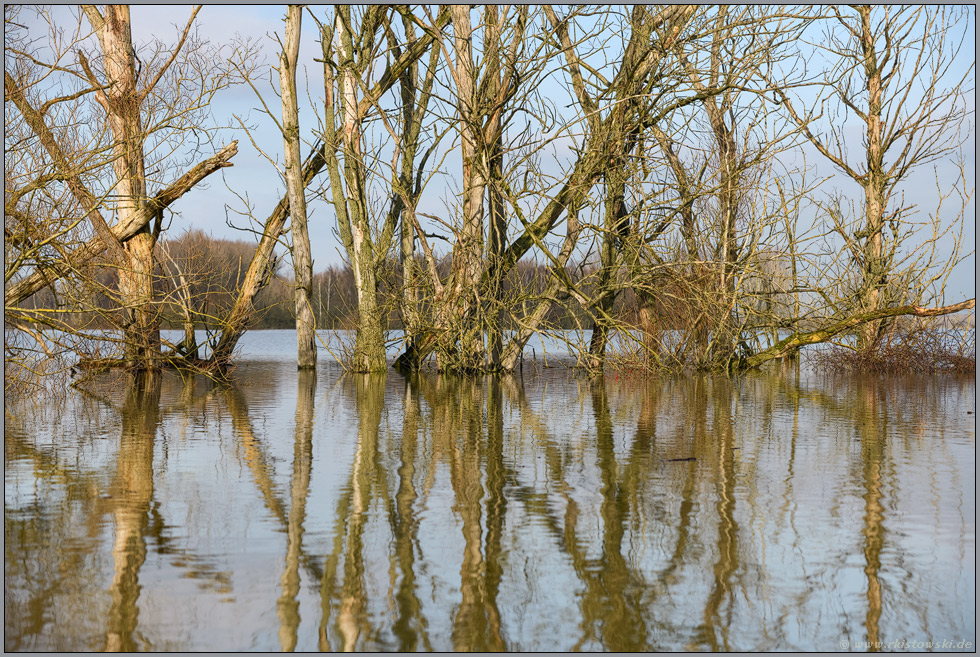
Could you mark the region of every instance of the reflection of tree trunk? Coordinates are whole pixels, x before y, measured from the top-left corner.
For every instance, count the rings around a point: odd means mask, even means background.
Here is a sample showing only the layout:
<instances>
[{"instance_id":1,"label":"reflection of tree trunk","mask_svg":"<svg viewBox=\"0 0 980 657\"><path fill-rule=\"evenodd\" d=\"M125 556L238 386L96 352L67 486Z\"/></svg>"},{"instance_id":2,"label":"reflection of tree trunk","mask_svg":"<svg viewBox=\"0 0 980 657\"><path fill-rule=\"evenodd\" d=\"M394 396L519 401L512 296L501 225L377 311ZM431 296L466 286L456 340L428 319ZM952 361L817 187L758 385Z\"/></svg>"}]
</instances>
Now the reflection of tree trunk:
<instances>
[{"instance_id":1,"label":"reflection of tree trunk","mask_svg":"<svg viewBox=\"0 0 980 657\"><path fill-rule=\"evenodd\" d=\"M286 527L287 517L282 500L278 496L272 476L272 470L260 440L253 433L248 414L248 410L244 397L239 389L230 386L226 391L225 399L231 418L233 430L239 437L244 453L246 463L250 470L268 509Z\"/></svg>"},{"instance_id":2,"label":"reflection of tree trunk","mask_svg":"<svg viewBox=\"0 0 980 657\"><path fill-rule=\"evenodd\" d=\"M351 503L347 524L346 551L344 561L344 577L337 623L342 639L344 651L352 651L358 647L357 642L362 630L367 628L364 610L366 603L363 533L371 501L372 480L376 471L379 426L384 404L385 377L376 375L353 375L356 386L356 396L359 420L358 442L351 473Z\"/></svg>"},{"instance_id":3,"label":"reflection of tree trunk","mask_svg":"<svg viewBox=\"0 0 980 657\"><path fill-rule=\"evenodd\" d=\"M284 571L281 582L282 594L277 603L280 626L279 637L283 651L293 651L296 646L299 621L299 604L296 598L300 586L299 565L301 553L306 501L308 495L312 460L312 441L316 384L315 369L299 370L295 424L295 439L290 508L287 529L287 550Z\"/></svg>"},{"instance_id":4,"label":"reflection of tree trunk","mask_svg":"<svg viewBox=\"0 0 980 657\"><path fill-rule=\"evenodd\" d=\"M582 601L583 623L600 626L602 645L613 651L633 651L645 645L645 623L641 615L640 603L630 586L628 567L622 553L625 524L630 515L628 486L619 481L614 449L613 426L604 380L593 380L592 385L592 397L596 428L596 448L600 473L602 502L600 509L603 530L601 565L588 568L583 574L587 577L587 592Z\"/></svg>"},{"instance_id":5,"label":"reflection of tree trunk","mask_svg":"<svg viewBox=\"0 0 980 657\"><path fill-rule=\"evenodd\" d=\"M713 440L707 443L716 453L716 511L719 519L717 553L718 559L714 568L714 586L706 602L704 614L704 623L701 628L701 639L715 651L730 650L728 636L730 617L723 620L719 619L719 611L727 599L731 615L731 578L738 568L738 524L735 518L735 499L734 430L730 407L733 392L726 384L712 391L715 423ZM717 640L720 631L722 643ZM706 404L703 412L708 413Z\"/></svg>"},{"instance_id":6,"label":"reflection of tree trunk","mask_svg":"<svg viewBox=\"0 0 980 657\"><path fill-rule=\"evenodd\" d=\"M506 498L504 494L505 470L503 459L503 397L499 376L488 379L487 408L486 412L488 433L486 456L487 519L486 544L485 605L489 628L490 649L500 651L508 649L501 634L501 621L497 601L497 596L503 573L503 565L501 561L501 547L506 511Z\"/></svg>"},{"instance_id":7,"label":"reflection of tree trunk","mask_svg":"<svg viewBox=\"0 0 980 657\"><path fill-rule=\"evenodd\" d=\"M417 537L418 523L413 509L417 496L414 481L417 446L419 408L415 382L410 380L406 382L403 401L404 415L401 449L401 464L398 470L399 486L396 494L395 511L392 523L392 531L394 538L394 554L402 579L395 595L399 613L392 629L401 642L399 651L415 651L419 649L419 633L424 631L424 621L421 617L421 604L415 588L415 556L414 541ZM426 639L424 649L432 650Z\"/></svg>"},{"instance_id":8,"label":"reflection of tree trunk","mask_svg":"<svg viewBox=\"0 0 980 657\"><path fill-rule=\"evenodd\" d=\"M483 490L480 463L482 424L482 405L478 400L478 383L475 379L455 380L451 394L444 396L447 415L454 416L455 424L463 440L451 440L451 478L457 509L461 517L464 548L460 577L461 601L454 618L453 645L456 651L482 650L488 646L483 642L494 643L487 635L489 629L483 604L486 593L483 577L485 570L483 550L482 504Z\"/></svg>"},{"instance_id":9,"label":"reflection of tree trunk","mask_svg":"<svg viewBox=\"0 0 980 657\"><path fill-rule=\"evenodd\" d=\"M112 486L112 495L115 504L114 515L116 530L112 553L114 564L114 575L110 591L112 601L109 613L105 650L113 652L139 650L133 635L138 625L139 573L146 557L146 543L145 536L153 493L153 458L155 433L160 420L160 399L161 379L159 373L147 372L136 376L128 391L122 413L122 428L116 474Z\"/></svg>"},{"instance_id":10,"label":"reflection of tree trunk","mask_svg":"<svg viewBox=\"0 0 980 657\"><path fill-rule=\"evenodd\" d=\"M332 651L328 634L332 606L338 606L335 624L340 637L342 651L349 651L360 648L358 641L362 633L369 630L365 609L366 604L363 532L371 504L372 487L376 486L383 503L390 505L384 474L378 459L378 438L381 415L384 408L385 375L358 374L345 377L347 383L353 382L354 388L351 396L359 415L358 442L351 467L349 483L337 504L333 551L327 558L321 581L321 620L319 630L319 650ZM336 574L342 558L343 562L342 582L338 584Z\"/></svg>"},{"instance_id":11,"label":"reflection of tree trunk","mask_svg":"<svg viewBox=\"0 0 980 657\"><path fill-rule=\"evenodd\" d=\"M879 624L882 608L882 592L879 574L881 563L880 557L884 541L884 512L881 473L883 458L883 448L881 430L878 421L878 406L874 388L860 386L858 397L861 401L859 413L864 416L859 424L862 442L862 458L863 480L865 489L864 540L865 572L868 582L867 595L868 605L865 623L867 635L866 640L873 645L879 642ZM871 647L870 650L877 652L877 648Z\"/></svg>"}]
</instances>

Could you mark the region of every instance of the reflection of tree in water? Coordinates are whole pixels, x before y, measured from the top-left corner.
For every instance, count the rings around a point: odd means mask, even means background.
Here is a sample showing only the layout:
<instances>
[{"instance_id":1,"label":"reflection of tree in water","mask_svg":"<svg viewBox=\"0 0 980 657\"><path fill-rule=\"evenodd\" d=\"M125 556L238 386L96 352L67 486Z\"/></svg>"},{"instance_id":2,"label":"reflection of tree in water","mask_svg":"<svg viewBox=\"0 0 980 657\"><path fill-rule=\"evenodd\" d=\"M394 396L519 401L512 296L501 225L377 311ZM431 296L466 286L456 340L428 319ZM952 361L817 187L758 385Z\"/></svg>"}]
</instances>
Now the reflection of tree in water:
<instances>
[{"instance_id":1,"label":"reflection of tree in water","mask_svg":"<svg viewBox=\"0 0 980 657\"><path fill-rule=\"evenodd\" d=\"M117 471L110 490L114 501L115 539L112 552L115 569L110 591L112 600L106 635L105 650L130 652L147 646L141 646L136 639L139 612L137 603L140 595L139 572L147 556L146 534L154 488L153 467L154 441L161 416L160 411L161 375L157 371L138 375L128 388L122 411L122 430L117 460Z\"/></svg>"},{"instance_id":2,"label":"reflection of tree in water","mask_svg":"<svg viewBox=\"0 0 980 657\"><path fill-rule=\"evenodd\" d=\"M34 647L45 650L129 650L154 648L140 627L139 602L143 594L139 573L151 552L168 557L172 565L207 589L227 592L231 586L231 573L217 569L212 560L181 547L169 534L155 494L153 466L156 443L161 440L160 427L167 416L180 417L186 430L186 418L212 396L213 388L196 395L194 377L177 382L166 374L150 373L137 376L113 375L89 381L72 404L62 409L66 419L85 418L75 432L95 431L93 444L79 437L65 444L43 445L35 442L36 437L8 429L5 436L5 461L29 459L37 484L62 490L63 500L48 496L43 507L22 522L5 517L5 535L8 548L24 537L19 553L30 556L23 565L34 573L31 599L17 603L18 614L5 605L7 648L28 649L18 642L45 638ZM107 485L97 463L88 470L79 469L84 459L70 460L73 452L98 446L102 424L112 424L111 418L119 418L119 440L115 463ZM112 571L107 582L95 573L101 572L102 537L107 527L112 528ZM176 403L168 407L163 401L165 388L172 388L175 382L183 386ZM68 431L56 423L40 422L40 434L57 436ZM4 600L14 605L18 591L9 589L10 578ZM17 563L7 559L8 575L15 576ZM50 585L37 586L37 574L51 579ZM107 594L108 609L98 603L100 590ZM70 616L62 618L62 610L70 610ZM57 634L50 631L52 624L59 628Z\"/></svg>"},{"instance_id":3,"label":"reflection of tree in water","mask_svg":"<svg viewBox=\"0 0 980 657\"><path fill-rule=\"evenodd\" d=\"M93 549L103 528L102 518L112 501L101 495L104 480L100 471L79 469L78 464L65 463L58 448L39 446L21 424L6 417L4 431L4 463L8 474L16 462L26 462L34 478L32 498L12 507L5 503L4 524L5 563L4 576L4 648L8 651L47 651L96 650L102 645L105 637L81 637L73 631L97 622L102 630L104 607L91 603L99 597L101 583L77 575L92 571L96 559ZM51 633L51 626L70 627L71 632Z\"/></svg>"},{"instance_id":4,"label":"reflection of tree in water","mask_svg":"<svg viewBox=\"0 0 980 657\"><path fill-rule=\"evenodd\" d=\"M462 600L456 611L453 632L453 648L458 651L472 651L505 650L497 601L501 574L500 549L506 507L503 494L502 457L502 396L499 383L492 378L456 380L450 377L441 377L434 386L422 384L423 395L432 401L437 430L441 435L437 440L448 442L451 456L451 480L456 502L455 508L462 518L462 529L465 545L460 575ZM487 515L485 528L482 520L484 485L487 489ZM427 387L431 395L424 394Z\"/></svg>"},{"instance_id":5,"label":"reflection of tree in water","mask_svg":"<svg viewBox=\"0 0 980 657\"><path fill-rule=\"evenodd\" d=\"M297 400L295 418L294 454L290 493L291 501L287 524L287 547L284 572L281 579L282 594L277 603L280 626L279 636L282 651L292 651L296 648L298 627L300 622L298 595L300 586L299 568L302 551L303 526L306 515L306 502L309 490L312 462L312 448L316 383L316 371L309 369L300 369L297 374Z\"/></svg>"},{"instance_id":6,"label":"reflection of tree in water","mask_svg":"<svg viewBox=\"0 0 980 657\"><path fill-rule=\"evenodd\" d=\"M580 641L598 638L607 649L620 652L642 649L646 643L646 630L639 598L643 580L629 567L623 553L623 536L631 515L630 500L635 499L633 487L638 480L633 477L621 478L614 450L613 429L605 380L593 380L592 400L595 417L596 453L601 480L600 489L601 496L600 511L602 522L601 555L597 563L579 558L576 570L586 586L581 602L583 635Z\"/></svg>"},{"instance_id":7,"label":"reflection of tree in water","mask_svg":"<svg viewBox=\"0 0 980 657\"><path fill-rule=\"evenodd\" d=\"M199 580L202 587L226 592L232 590L230 573L217 570L209 558L200 556L177 545L165 532L166 524L154 499L154 455L161 425L165 416L174 412L185 419L191 409L210 397L214 389L197 396L194 377L185 379L176 408L162 405L162 391L165 375L158 372L145 372L134 376L124 387L126 394L120 412L122 425L116 472L110 487L108 501L115 524L115 536L112 551L114 570L110 591L111 600L104 646L105 651L128 651L154 649L139 629L140 572L147 558L149 546L154 546L157 553L171 557L173 565L183 570L187 577Z\"/></svg>"},{"instance_id":8,"label":"reflection of tree in water","mask_svg":"<svg viewBox=\"0 0 980 657\"><path fill-rule=\"evenodd\" d=\"M884 526L885 512L882 500L884 493L882 483L885 435L881 426L878 399L879 392L876 386L861 385L867 382L860 382L855 399L856 423L861 441L861 480L864 491L863 535L864 539L863 553L865 561L864 572L867 578L867 610L865 616L866 641L872 644L870 651L879 651L875 646L880 640L879 625L882 609L882 585L879 578L881 567L881 554L886 532Z\"/></svg>"},{"instance_id":9,"label":"reflection of tree in water","mask_svg":"<svg viewBox=\"0 0 980 657\"><path fill-rule=\"evenodd\" d=\"M374 492L387 499L386 474L380 466L378 455L378 432L384 405L385 375L356 374L345 378L345 385L354 387L350 392L358 413L358 439L348 484L339 499L336 511L336 525L333 552L328 555L321 583L322 615L319 636L320 650L332 650L328 633L328 621L335 612L336 629L340 636L341 649L347 651L357 649L360 636L370 636L365 577L365 561L363 537ZM343 570L337 581L337 571L342 556Z\"/></svg>"},{"instance_id":10,"label":"reflection of tree in water","mask_svg":"<svg viewBox=\"0 0 980 657\"><path fill-rule=\"evenodd\" d=\"M435 463L443 458L449 462L450 484L462 525L464 547L460 577L461 600L453 615L452 642L456 650L505 650L496 598L503 567L499 557L505 509L503 490L501 393L499 384L419 373L405 381L402 424L397 441L398 463L394 492L390 490L389 475L379 443L379 426L384 408L385 376L357 375L346 377L348 386L353 380L352 400L358 409L358 440L349 481L337 505L334 549L328 557L322 584L323 616L320 632L320 649L330 649L329 620L333 616L340 649L358 649L379 640L379 628L371 628L365 579L365 534L371 511L380 501L387 512L391 564L393 597L398 612L391 627L398 650L433 649L417 588L420 559L417 508L434 483ZM431 431L431 450L424 468L417 465L420 426ZM484 500L487 506L486 525L483 519ZM429 417L423 417L423 400ZM423 480L421 493L416 481ZM488 488L484 497L484 479Z\"/></svg>"},{"instance_id":11,"label":"reflection of tree in water","mask_svg":"<svg viewBox=\"0 0 980 657\"><path fill-rule=\"evenodd\" d=\"M418 495L414 479L418 454L419 413L419 399L415 386L407 383L404 387L400 458L398 470L398 488L395 495L395 504L390 507L389 518L394 537L394 552L395 566L401 578L395 595L398 612L393 624L393 631L400 641L399 650L414 651L422 649L431 651L432 647L425 635L425 622L422 616L422 604L417 595L415 570L416 558L416 543L419 524L415 511L415 506Z\"/></svg>"},{"instance_id":12,"label":"reflection of tree in water","mask_svg":"<svg viewBox=\"0 0 980 657\"><path fill-rule=\"evenodd\" d=\"M227 459L239 456L271 523L283 533L279 590L250 604L276 604L280 647L295 650L304 622L319 624L320 648L407 650L513 650L534 647L639 650L686 645L694 650L800 645L827 630L872 641L893 639L895 617L888 604L902 594L902 617L927 628L956 597L919 592L918 556L902 552L900 495L927 487L941 472L910 490L903 453L936 465L952 458L947 444L915 437L947 411L943 390L851 381L841 388L760 377L621 382L572 377L525 384L517 377L460 378L430 374L344 377L337 382L358 422L349 465L327 510L309 501L319 461L313 461L315 378L299 379L291 460L276 461L273 444L256 429L245 400L270 395L263 386L172 390L172 381L120 386L110 414L122 417L118 454L106 479L65 465L72 452L37 447L25 431L8 431L5 458L33 464L34 476L65 496L32 514L5 513L7 540L24 563L7 561L7 648L54 647L42 633L73 602L102 594L103 603L69 630L76 647L120 649L165 648L147 602L164 593L139 573L162 562L211 591L235 595L231 570L217 571L221 558L188 550L167 519L168 453L178 445L168 439L206 399L208 416L229 418L236 439ZM112 520L111 574L95 578L107 519ZM320 609L301 612L303 580L320 585ZM335 527L325 547L317 546L305 526L325 521ZM565 629L552 639L538 631L551 612ZM954 513L945 507L934 512L937 528ZM69 551L59 550L64 539L83 539ZM846 587L859 585L860 596L841 597ZM37 571L43 586L21 583ZM820 616L843 603L843 614Z\"/></svg>"},{"instance_id":13,"label":"reflection of tree in water","mask_svg":"<svg viewBox=\"0 0 980 657\"><path fill-rule=\"evenodd\" d=\"M734 458L734 422L732 411L735 395L728 383L715 378L712 388L712 411L714 425L710 434L712 441L705 432L698 436L703 441L715 444L702 452L710 463L715 485L716 497L715 507L718 518L716 561L713 571L714 579L712 588L705 605L703 624L699 629L699 642L706 643L712 651L731 650L729 639L734 604L732 579L739 569L739 525L735 519L736 489ZM703 413L708 413L708 405L704 404Z\"/></svg>"}]
</instances>

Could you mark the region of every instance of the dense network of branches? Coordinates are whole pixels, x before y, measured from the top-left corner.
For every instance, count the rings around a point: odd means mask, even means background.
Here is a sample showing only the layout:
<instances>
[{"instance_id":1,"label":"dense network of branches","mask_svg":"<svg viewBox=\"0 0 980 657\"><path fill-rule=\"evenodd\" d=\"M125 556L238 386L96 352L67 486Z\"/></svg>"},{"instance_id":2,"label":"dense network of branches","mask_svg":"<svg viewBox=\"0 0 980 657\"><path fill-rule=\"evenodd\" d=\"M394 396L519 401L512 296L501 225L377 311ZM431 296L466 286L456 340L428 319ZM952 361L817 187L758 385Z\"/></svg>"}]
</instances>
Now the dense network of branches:
<instances>
[{"instance_id":1,"label":"dense network of branches","mask_svg":"<svg viewBox=\"0 0 980 657\"><path fill-rule=\"evenodd\" d=\"M827 341L868 354L909 325L973 307L972 299L947 306L946 287L953 268L971 254L960 238L973 191L961 152L971 133L974 64L960 48L973 32L974 9L921 7L633 6L340 6L289 8L273 66L259 66L256 43L210 44L196 35L196 8L168 41L134 44L125 5L57 12L26 6L5 6L5 372L22 380L57 366L193 367L219 373L231 366L239 337L252 326L297 326L299 367L315 367L317 329L351 329L357 337L343 365L357 371L385 370L388 331L399 329L404 337L395 367L479 372L514 370L530 337L541 332L565 339L589 371L601 371L614 357L653 369L732 369L792 356L804 345ZM264 153L278 168L284 192L276 207L244 209L258 244L224 242L192 230L168 235L167 208L211 173L231 164L238 138L257 146L255 127L210 114L209 104L222 89L249 84L271 125L282 133L282 154ZM346 262L317 274L312 264L329 258L310 249L307 221L330 221ZM935 207L915 207L904 195L923 180L936 180ZM302 123L298 110L304 98L313 99L314 120ZM316 59L299 58L302 39L316 39ZM184 329L181 341L161 340L160 326ZM270 100L261 80L271 79L282 103Z\"/></svg>"}]
</instances>

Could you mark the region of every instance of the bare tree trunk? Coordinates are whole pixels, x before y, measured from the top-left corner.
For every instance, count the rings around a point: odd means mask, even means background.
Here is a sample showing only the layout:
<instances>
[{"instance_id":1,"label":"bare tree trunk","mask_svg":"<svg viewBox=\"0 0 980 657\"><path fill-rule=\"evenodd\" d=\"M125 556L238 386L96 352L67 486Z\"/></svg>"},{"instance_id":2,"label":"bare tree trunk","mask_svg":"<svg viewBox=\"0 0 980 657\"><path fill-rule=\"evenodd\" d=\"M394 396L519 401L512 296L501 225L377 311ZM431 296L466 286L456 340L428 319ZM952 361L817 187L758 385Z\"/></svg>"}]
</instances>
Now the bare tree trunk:
<instances>
[{"instance_id":1,"label":"bare tree trunk","mask_svg":"<svg viewBox=\"0 0 980 657\"><path fill-rule=\"evenodd\" d=\"M433 265L429 265L434 289L432 330L410 342L397 362L399 367L415 368L430 351L435 350L441 367L472 372L498 368L502 352L502 327L504 315L500 300L501 279L507 268L504 257L507 246L506 216L500 178L503 174L503 113L518 84L517 55L526 26L527 8L518 8L513 35L505 46L502 36L502 20L497 7L489 6L482 10L482 31L478 33L471 20L472 6L454 4L448 8L454 25L450 71L455 87L455 97L462 162L462 216L454 231L451 274L443 286ZM473 40L483 43L482 62L476 63Z\"/></svg>"},{"instance_id":2,"label":"bare tree trunk","mask_svg":"<svg viewBox=\"0 0 980 657\"><path fill-rule=\"evenodd\" d=\"M239 288L233 307L224 319L221 335L212 353L211 361L220 367L225 367L229 364L238 341L247 329L254 316L254 299L272 276L275 263L274 250L289 215L289 207L288 196L283 196L264 224L262 236ZM303 164L303 178L304 186L308 186L325 164L322 145L318 145Z\"/></svg>"},{"instance_id":3,"label":"bare tree trunk","mask_svg":"<svg viewBox=\"0 0 980 657\"><path fill-rule=\"evenodd\" d=\"M389 222L399 221L400 237L399 257L402 276L401 301L401 312L407 345L411 345L421 325L421 315L419 306L421 299L416 259L415 244L417 237L415 223L415 211L421 192L421 179L426 156L416 172L416 163L422 128L432 94L436 71L441 58L439 48L432 48L427 69L420 85L418 64L414 63L406 69L400 79L402 131L400 135L401 167L397 177L393 177ZM415 26L409 15L403 13L402 20L408 47L412 47L418 42ZM393 34L389 29L389 38L394 56L400 57L402 51Z\"/></svg>"},{"instance_id":4,"label":"bare tree trunk","mask_svg":"<svg viewBox=\"0 0 980 657\"><path fill-rule=\"evenodd\" d=\"M487 300L491 305L487 322L488 360L489 369L495 370L500 368L504 342L503 332L507 314L502 301L503 278L500 263L501 258L507 245L507 221L503 195L498 185L492 183L488 188L489 230L487 250L489 260L488 265L490 274ZM491 146L489 156L489 172L491 181L498 181L503 179L503 132L496 126L497 135Z\"/></svg>"},{"instance_id":5,"label":"bare tree trunk","mask_svg":"<svg viewBox=\"0 0 980 657\"><path fill-rule=\"evenodd\" d=\"M349 366L357 372L378 372L386 369L383 317L378 299L377 256L388 251L373 242L366 195L366 175L361 144L361 116L357 99L360 78L366 63L360 53L368 50L380 17L373 9L367 9L358 37L358 49L355 45L350 6L342 5L336 7L336 25L325 24L322 29L322 48L324 56L325 122L324 142L329 145L325 151L339 233L349 259L358 299L358 319L353 356ZM343 154L343 173L334 148L339 146ZM335 125L339 117L339 135Z\"/></svg>"},{"instance_id":6,"label":"bare tree trunk","mask_svg":"<svg viewBox=\"0 0 980 657\"><path fill-rule=\"evenodd\" d=\"M315 336L315 322L311 306L312 288L312 264L311 249L307 225L307 216L301 156L296 83L296 68L299 50L302 9L301 5L290 5L287 10L284 46L280 56L280 80L282 99L286 183L293 243L292 250L296 286L294 291L297 339L297 364L300 369L315 368L317 359Z\"/></svg>"},{"instance_id":7,"label":"bare tree trunk","mask_svg":"<svg viewBox=\"0 0 980 657\"><path fill-rule=\"evenodd\" d=\"M744 167L737 152L734 118L729 126L725 115L732 116L733 98L730 89L719 95L712 95L709 91L726 87L727 81L722 79L731 63L723 61L722 46L725 40L732 37L728 26L728 8L720 5L713 30L708 69L706 73L697 71L683 52L679 52L679 58L694 88L705 97L702 101L710 125L718 160L716 193L720 239L716 246L714 257L717 262L718 290L721 296L721 303L715 305L727 310L718 314L712 327L711 354L703 353L702 358L710 358L720 362L730 360L735 343L735 332L731 310L736 307L735 270L740 250L736 222L742 189L741 178ZM675 165L675 171L684 169L679 162ZM668 156L672 163L677 158Z\"/></svg>"},{"instance_id":8,"label":"bare tree trunk","mask_svg":"<svg viewBox=\"0 0 980 657\"><path fill-rule=\"evenodd\" d=\"M617 293L612 287L620 261L620 254L626 244L630 229L629 212L625 205L625 192L631 155L637 143L639 130L638 114L641 110L642 98L638 93L642 79L637 79L637 74L644 61L650 59L654 16L648 14L645 7L635 6L632 10L630 20L631 38L623 56L623 64L615 81L616 105L611 112L612 128L603 135L607 168L604 174L606 186L606 198L604 204L604 226L600 248L600 270L597 285L597 295L593 307L593 324L587 366L590 370L601 370L604 364L609 334L611 316Z\"/></svg>"},{"instance_id":9,"label":"bare tree trunk","mask_svg":"<svg viewBox=\"0 0 980 657\"><path fill-rule=\"evenodd\" d=\"M857 8L860 19L860 45L866 78L867 110L865 118L866 132L867 171L864 179L860 181L865 191L865 218L863 258L861 264L860 308L864 311L878 311L886 302L881 292L886 284L890 263L885 261L883 232L884 226L886 178L884 168L884 149L882 141L882 111L884 82L882 78L884 64L879 63L876 49L878 36L872 31L870 6L861 6ZM858 335L858 346L865 349L876 344L882 328L882 321L876 320L861 326Z\"/></svg>"},{"instance_id":10,"label":"bare tree trunk","mask_svg":"<svg viewBox=\"0 0 980 657\"><path fill-rule=\"evenodd\" d=\"M462 223L458 240L453 250L452 298L456 307L453 315L462 315L479 307L478 288L475 284L481 279L484 253L484 195L487 169L481 129L483 104L478 94L478 73L473 58L473 31L470 20L470 5L450 5L450 12L452 16L454 35L454 67L453 76L457 89L458 126L461 140L462 174ZM455 327L461 332L459 348L461 353L457 365L464 370L477 370L482 367L484 358L483 321L479 321Z\"/></svg>"},{"instance_id":11,"label":"bare tree trunk","mask_svg":"<svg viewBox=\"0 0 980 657\"><path fill-rule=\"evenodd\" d=\"M503 279L500 262L507 245L507 220L503 190L504 144L502 118L504 100L508 94L508 88L515 87L515 45L524 31L527 12L526 7L521 10L514 39L511 43L510 56L502 63L499 54L502 44L502 26L495 6L488 6L486 12L486 39L492 45L487 57L489 69L485 74L485 94L490 103L486 110L489 115L483 134L487 153L488 180L487 195L489 217L487 250L489 277L486 302L490 304L486 325L488 349L488 369L495 370L500 368L503 351L503 330L507 314L502 302L502 287Z\"/></svg>"},{"instance_id":12,"label":"bare tree trunk","mask_svg":"<svg viewBox=\"0 0 980 657\"><path fill-rule=\"evenodd\" d=\"M125 5L107 5L104 18L94 6L85 6L84 10L97 34L103 51L107 88L98 92L97 97L107 113L114 140L114 156L113 167L116 178L114 194L117 199L116 212L120 223L129 221L147 204L143 146L145 133L141 126L140 97L136 87L135 51L132 43L129 6ZM123 244L128 260L119 272L119 288L126 316L124 325L125 359L134 369L151 369L158 366L160 343L158 310L153 306L154 235L148 223Z\"/></svg>"}]
</instances>

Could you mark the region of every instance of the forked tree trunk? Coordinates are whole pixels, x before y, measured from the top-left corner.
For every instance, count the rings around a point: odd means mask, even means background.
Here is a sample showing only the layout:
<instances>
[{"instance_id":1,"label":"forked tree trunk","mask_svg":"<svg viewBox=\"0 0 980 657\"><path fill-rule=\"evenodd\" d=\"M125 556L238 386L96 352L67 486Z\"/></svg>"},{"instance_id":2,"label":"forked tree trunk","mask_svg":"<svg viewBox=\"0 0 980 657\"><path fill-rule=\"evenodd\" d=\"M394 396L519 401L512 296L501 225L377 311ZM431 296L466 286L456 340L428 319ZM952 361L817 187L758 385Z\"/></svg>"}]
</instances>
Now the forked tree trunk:
<instances>
[{"instance_id":1,"label":"forked tree trunk","mask_svg":"<svg viewBox=\"0 0 980 657\"><path fill-rule=\"evenodd\" d=\"M129 6L107 4L104 17L93 6L85 6L84 10L95 30L103 51L107 88L98 92L97 98L107 113L113 139L116 209L118 223L130 222L147 205L143 146L145 134L141 124L140 110L141 98L136 86L135 52L132 43ZM122 244L127 258L119 270L119 290L125 314L124 327L125 359L133 369L151 369L158 366L160 347L159 316L154 304L153 279L155 238L150 225L146 224Z\"/></svg>"},{"instance_id":2,"label":"forked tree trunk","mask_svg":"<svg viewBox=\"0 0 980 657\"><path fill-rule=\"evenodd\" d=\"M349 4L336 7L336 24L323 26L322 47L324 58L325 122L324 140L326 161L341 240L348 255L358 300L358 321L353 353L348 366L356 372L380 372L387 368L384 334L384 319L379 301L377 275L378 259L388 252L384 245L374 245L370 215L367 205L366 170L363 161L361 124L362 116L357 98L359 84L366 62L363 58L363 50L369 51L378 16L367 9L356 49ZM335 152L338 147L343 152L343 171ZM338 117L340 129L336 128Z\"/></svg>"},{"instance_id":3,"label":"forked tree trunk","mask_svg":"<svg viewBox=\"0 0 980 657\"><path fill-rule=\"evenodd\" d=\"M271 276L275 261L274 249L282 233L288 213L288 197L283 196L263 224L262 237L239 289L232 309L224 320L221 334L210 360L220 368L227 368L231 361L236 345L254 318L254 300ZM390 64L385 73L368 91L357 106L357 116L363 117L379 98L398 80L405 70L430 48L434 39L434 33L426 32ZM326 135L323 140L313 148L303 165L303 184L307 187L327 164L328 157L336 157L335 150L340 147L339 141ZM434 28L442 29L448 21L448 13L440 13ZM341 178L330 171L330 182L332 190L336 190ZM333 111L332 90L326 88L328 113ZM332 37L325 38L324 54L329 57ZM339 228L346 248L348 238L344 234L345 228L338 218ZM332 25L324 27L324 33L333 34ZM333 130L328 124L326 131ZM328 73L325 69L325 79Z\"/></svg>"}]
</instances>

